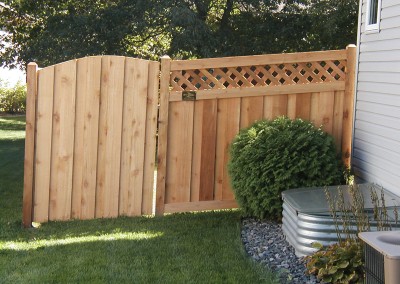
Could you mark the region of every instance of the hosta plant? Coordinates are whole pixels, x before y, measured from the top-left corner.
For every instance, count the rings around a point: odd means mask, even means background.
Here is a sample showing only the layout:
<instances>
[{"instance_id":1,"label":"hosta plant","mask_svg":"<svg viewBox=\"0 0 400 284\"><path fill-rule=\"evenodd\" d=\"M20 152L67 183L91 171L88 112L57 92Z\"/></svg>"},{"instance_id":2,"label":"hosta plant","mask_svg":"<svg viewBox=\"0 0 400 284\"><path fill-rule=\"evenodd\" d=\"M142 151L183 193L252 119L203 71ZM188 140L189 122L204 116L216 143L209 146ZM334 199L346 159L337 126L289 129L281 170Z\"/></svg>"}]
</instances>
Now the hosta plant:
<instances>
[{"instance_id":1,"label":"hosta plant","mask_svg":"<svg viewBox=\"0 0 400 284\"><path fill-rule=\"evenodd\" d=\"M364 279L364 272L363 253L362 244L349 238L348 240L337 243L324 247L320 244L314 243L314 247L319 248L319 251L310 256L306 256L307 266L307 273L316 275L319 280L325 283L363 283Z\"/></svg>"}]
</instances>

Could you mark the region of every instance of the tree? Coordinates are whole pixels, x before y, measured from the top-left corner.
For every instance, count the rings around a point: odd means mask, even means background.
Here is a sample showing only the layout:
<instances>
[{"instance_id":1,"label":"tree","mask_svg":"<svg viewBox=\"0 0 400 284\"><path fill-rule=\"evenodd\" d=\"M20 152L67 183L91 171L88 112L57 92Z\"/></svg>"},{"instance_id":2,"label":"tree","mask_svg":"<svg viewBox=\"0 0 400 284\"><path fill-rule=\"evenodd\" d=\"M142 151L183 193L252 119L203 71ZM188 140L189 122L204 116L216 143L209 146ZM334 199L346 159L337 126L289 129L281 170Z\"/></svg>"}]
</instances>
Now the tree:
<instances>
[{"instance_id":1,"label":"tree","mask_svg":"<svg viewBox=\"0 0 400 284\"><path fill-rule=\"evenodd\" d=\"M0 3L0 28L8 32L0 36L7 46L0 46L0 65L11 67L18 65L24 66L31 61L36 61L41 67L71 59L89 55L112 54L154 59L166 54L174 58L195 58L315 50L337 48L344 48L347 44L355 42L357 19L357 0L342 0L338 1L326 0L135 0L8 0Z\"/></svg>"}]
</instances>

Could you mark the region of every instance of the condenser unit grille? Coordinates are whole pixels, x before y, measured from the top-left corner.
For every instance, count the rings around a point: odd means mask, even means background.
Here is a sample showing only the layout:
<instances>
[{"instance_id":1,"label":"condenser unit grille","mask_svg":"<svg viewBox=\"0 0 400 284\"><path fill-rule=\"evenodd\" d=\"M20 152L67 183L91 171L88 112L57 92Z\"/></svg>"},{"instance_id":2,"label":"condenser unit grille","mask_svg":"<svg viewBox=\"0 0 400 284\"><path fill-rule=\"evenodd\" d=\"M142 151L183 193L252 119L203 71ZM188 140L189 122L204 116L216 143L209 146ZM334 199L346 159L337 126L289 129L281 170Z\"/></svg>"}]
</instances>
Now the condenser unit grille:
<instances>
[{"instance_id":1,"label":"condenser unit grille","mask_svg":"<svg viewBox=\"0 0 400 284\"><path fill-rule=\"evenodd\" d=\"M384 269L384 256L379 252L374 249L374 248L367 244L366 243L364 247L365 257L365 266L366 280L366 284L384 284L385 282Z\"/></svg>"}]
</instances>

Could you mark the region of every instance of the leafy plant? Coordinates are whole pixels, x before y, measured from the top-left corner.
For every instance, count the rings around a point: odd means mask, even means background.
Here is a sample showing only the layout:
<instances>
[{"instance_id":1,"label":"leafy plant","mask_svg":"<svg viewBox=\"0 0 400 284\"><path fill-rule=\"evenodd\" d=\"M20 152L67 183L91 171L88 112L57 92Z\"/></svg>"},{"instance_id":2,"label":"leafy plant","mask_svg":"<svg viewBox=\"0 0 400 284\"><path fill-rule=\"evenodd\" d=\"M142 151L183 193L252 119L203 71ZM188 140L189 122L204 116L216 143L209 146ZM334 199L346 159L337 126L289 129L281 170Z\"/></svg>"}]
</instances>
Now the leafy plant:
<instances>
[{"instance_id":1,"label":"leafy plant","mask_svg":"<svg viewBox=\"0 0 400 284\"><path fill-rule=\"evenodd\" d=\"M350 239L345 241L333 244L327 247L323 247L319 244L315 244L315 247L321 249L319 251L310 256L306 257L307 263L307 269L310 274L315 274L318 278L320 280L327 283L363 283L364 277L364 260L362 246L359 242Z\"/></svg>"},{"instance_id":2,"label":"leafy plant","mask_svg":"<svg viewBox=\"0 0 400 284\"><path fill-rule=\"evenodd\" d=\"M0 81L0 112L15 113L24 113L26 109L26 86L18 82L14 87L9 87L8 84L3 84L2 85Z\"/></svg>"},{"instance_id":3,"label":"leafy plant","mask_svg":"<svg viewBox=\"0 0 400 284\"><path fill-rule=\"evenodd\" d=\"M228 164L228 168L231 179L231 183L237 200L245 215L261 218L281 218L282 207L281 192L290 188L319 186L339 184L344 182L343 171L343 166L337 155L333 138L320 128L316 128L312 123L298 119L294 120L284 117L279 117L272 121L265 120L256 122L248 128L241 130L231 144L230 153L231 158Z\"/></svg>"},{"instance_id":4,"label":"leafy plant","mask_svg":"<svg viewBox=\"0 0 400 284\"><path fill-rule=\"evenodd\" d=\"M382 188L377 189L375 185L371 186L370 191L370 196L373 207L372 210L366 210L364 197L358 185L348 185L346 189L338 188L337 195L333 196L326 187L325 191L326 197L329 205L331 214L334 220L337 235L339 242L329 246L323 246L315 242L313 246L319 250L311 256L306 257L307 267L308 273L316 275L321 281L332 283L363 283L364 277L363 267L365 262L363 252L363 246L362 242L358 237L359 232L371 231L372 226L376 227L376 230L381 231L389 230L398 224L398 209L394 207L393 212L394 220L390 220ZM346 202L344 195L349 195L349 201ZM377 193L380 189L380 194Z\"/></svg>"}]
</instances>

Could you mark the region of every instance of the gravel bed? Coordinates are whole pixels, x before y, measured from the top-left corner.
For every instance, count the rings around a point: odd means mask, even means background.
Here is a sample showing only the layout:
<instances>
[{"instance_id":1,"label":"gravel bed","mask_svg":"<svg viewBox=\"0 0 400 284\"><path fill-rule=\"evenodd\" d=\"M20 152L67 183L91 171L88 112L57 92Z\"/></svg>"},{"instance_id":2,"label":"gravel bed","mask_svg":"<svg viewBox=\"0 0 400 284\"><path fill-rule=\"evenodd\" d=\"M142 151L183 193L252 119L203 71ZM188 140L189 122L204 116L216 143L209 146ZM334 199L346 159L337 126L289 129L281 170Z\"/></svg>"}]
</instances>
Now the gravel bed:
<instances>
[{"instance_id":1,"label":"gravel bed","mask_svg":"<svg viewBox=\"0 0 400 284\"><path fill-rule=\"evenodd\" d=\"M265 265L278 274L282 283L302 283L311 284L318 283L314 275L311 276L305 275L305 264L303 258L299 258L295 255L294 248L286 241L282 231L281 224L276 223L269 221L258 221L254 219L243 219L242 224L241 236L246 252L255 260Z\"/></svg>"}]
</instances>

